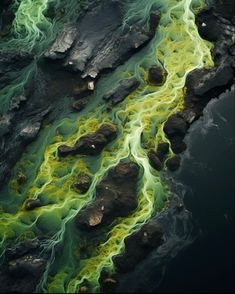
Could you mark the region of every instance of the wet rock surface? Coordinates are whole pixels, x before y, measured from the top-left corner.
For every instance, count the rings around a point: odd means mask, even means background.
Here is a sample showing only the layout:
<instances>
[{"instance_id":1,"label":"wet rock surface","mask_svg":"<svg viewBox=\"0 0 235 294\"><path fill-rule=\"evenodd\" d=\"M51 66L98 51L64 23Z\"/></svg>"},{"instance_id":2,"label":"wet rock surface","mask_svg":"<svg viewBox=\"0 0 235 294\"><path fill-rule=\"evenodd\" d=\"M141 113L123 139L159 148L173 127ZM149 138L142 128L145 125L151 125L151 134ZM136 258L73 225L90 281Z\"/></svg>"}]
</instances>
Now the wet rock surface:
<instances>
[{"instance_id":1,"label":"wet rock surface","mask_svg":"<svg viewBox=\"0 0 235 294\"><path fill-rule=\"evenodd\" d=\"M104 270L103 270L99 279L99 282L101 287L100 289L101 293L115 293L116 290L118 286L118 281L117 276L118 275L109 273Z\"/></svg>"},{"instance_id":2,"label":"wet rock surface","mask_svg":"<svg viewBox=\"0 0 235 294\"><path fill-rule=\"evenodd\" d=\"M115 87L102 98L106 101L110 101L112 105L115 105L124 100L125 98L139 87L140 83L137 78L130 78L132 79L128 79L120 81L116 87Z\"/></svg>"},{"instance_id":3,"label":"wet rock surface","mask_svg":"<svg viewBox=\"0 0 235 294\"><path fill-rule=\"evenodd\" d=\"M222 15L218 13L216 9L222 5L226 11L230 4L221 2L222 3L216 3L210 8L202 10L196 17L196 22L198 26L199 34L205 39L216 42L213 50L213 54L215 65L213 68L207 69L198 69L189 74L186 81L187 93L185 99L186 109L193 110L197 117L201 115L204 107L206 106L210 99L217 97L227 89L229 89L234 82L234 76L235 62L233 57L230 52L235 42L235 27L231 20L224 19ZM221 11L222 14L223 9Z\"/></svg>"},{"instance_id":4,"label":"wet rock surface","mask_svg":"<svg viewBox=\"0 0 235 294\"><path fill-rule=\"evenodd\" d=\"M157 156L160 160L160 161L164 162L163 161L167 155L169 151L169 143L159 143L158 145L156 154Z\"/></svg>"},{"instance_id":5,"label":"wet rock surface","mask_svg":"<svg viewBox=\"0 0 235 294\"><path fill-rule=\"evenodd\" d=\"M79 112L81 111L86 107L87 103L86 101L81 100L79 101L74 102L72 106L75 111Z\"/></svg>"},{"instance_id":6,"label":"wet rock surface","mask_svg":"<svg viewBox=\"0 0 235 294\"><path fill-rule=\"evenodd\" d=\"M90 11L85 14L82 18L78 20L77 24L64 29L46 53L46 58L59 59L63 58L63 65L71 70L80 71L83 77L89 76L95 78L104 70L113 69L130 57L134 52L140 48L154 36L156 28L159 22L160 16L157 12L151 14L150 19L149 30L143 28L146 24L142 26L135 24L124 30L120 29L123 17L121 5L119 1L104 1L101 5L97 5Z\"/></svg>"},{"instance_id":7,"label":"wet rock surface","mask_svg":"<svg viewBox=\"0 0 235 294\"><path fill-rule=\"evenodd\" d=\"M164 235L163 228L160 224L154 221L150 221L150 222L146 224L138 231L129 237L125 239L125 253L114 258L114 263L118 271L123 273L128 272L134 269L136 265L146 257L152 250L156 249L163 244L164 240Z\"/></svg>"},{"instance_id":8,"label":"wet rock surface","mask_svg":"<svg viewBox=\"0 0 235 294\"><path fill-rule=\"evenodd\" d=\"M78 176L78 177L72 185L73 189L79 193L84 194L88 191L91 184L91 177L89 175L85 174L82 174Z\"/></svg>"},{"instance_id":9,"label":"wet rock surface","mask_svg":"<svg viewBox=\"0 0 235 294\"><path fill-rule=\"evenodd\" d=\"M30 199L26 201L25 206L25 210L29 211L42 206L42 201L41 203L40 199L34 199L36 200L32 199Z\"/></svg>"},{"instance_id":10,"label":"wet rock surface","mask_svg":"<svg viewBox=\"0 0 235 294\"><path fill-rule=\"evenodd\" d=\"M6 249L6 258L5 262L1 268L0 273L0 285L1 283L0 292L3 293L13 293L28 293L33 292L41 276L45 269L46 265L46 260L45 256L39 256L40 241L37 239L31 239L22 242Z\"/></svg>"},{"instance_id":11,"label":"wet rock surface","mask_svg":"<svg viewBox=\"0 0 235 294\"><path fill-rule=\"evenodd\" d=\"M149 83L156 86L160 86L163 85L166 79L167 73L164 68L161 67L156 65L152 65L154 66L151 66L148 72L148 79Z\"/></svg>"},{"instance_id":12,"label":"wet rock surface","mask_svg":"<svg viewBox=\"0 0 235 294\"><path fill-rule=\"evenodd\" d=\"M95 156L100 154L104 147L113 140L114 140L117 135L117 130L115 125L111 124L103 124L96 132L82 136L76 143L75 146L71 147L64 145L63 145L58 148L58 152L59 156L64 157L70 155L74 155L78 154Z\"/></svg>"},{"instance_id":13,"label":"wet rock surface","mask_svg":"<svg viewBox=\"0 0 235 294\"><path fill-rule=\"evenodd\" d=\"M184 118L180 112L169 117L164 126L164 131L169 139L171 143L171 148L174 153L178 154L183 152L186 148L186 146L183 140L186 134L187 130L189 126L187 122Z\"/></svg>"},{"instance_id":14,"label":"wet rock surface","mask_svg":"<svg viewBox=\"0 0 235 294\"><path fill-rule=\"evenodd\" d=\"M171 158L166 161L166 165L169 170L173 172L179 169L181 161L181 160L180 156L177 155Z\"/></svg>"},{"instance_id":15,"label":"wet rock surface","mask_svg":"<svg viewBox=\"0 0 235 294\"><path fill-rule=\"evenodd\" d=\"M160 18L159 12L151 11L149 24L137 20L136 24L128 25L122 31L121 26L124 17L120 1L97 1L85 9L75 24L66 25L61 31L46 52L44 57L39 59L37 72L33 75L22 93L17 93L12 99L10 110L0 118L0 184L9 179L11 169L22 154L28 144L36 138L42 125L45 120L50 122L59 117L60 113L64 110L61 101L69 98L65 96L73 96L77 99L90 94L94 91L94 82L91 78L99 76L101 72L110 69L114 69L120 64L124 62L153 38ZM34 56L26 52L4 51L0 50L0 89L8 85L12 78L8 73L12 72L17 73L26 68L32 61ZM72 104L70 108L80 112L85 106L80 102ZM99 151L95 152L88 146L93 145L87 137L80 148L86 145L90 148L89 154L99 153ZM99 135L96 139L99 146L105 145L107 139ZM81 83L81 75L86 79ZM10 3L4 2L5 8ZM115 98L116 103L119 98Z\"/></svg>"},{"instance_id":16,"label":"wet rock surface","mask_svg":"<svg viewBox=\"0 0 235 294\"><path fill-rule=\"evenodd\" d=\"M152 148L148 153L149 161L152 167L157 170L159 171L162 170L163 166L162 162L161 161L157 155L157 154Z\"/></svg>"},{"instance_id":17,"label":"wet rock surface","mask_svg":"<svg viewBox=\"0 0 235 294\"><path fill-rule=\"evenodd\" d=\"M116 217L124 217L126 216L137 207L137 201L136 188L139 170L138 166L131 161L121 161L118 165L113 168L109 170L107 176L97 185L96 192L96 196L94 200L90 205L86 207L80 212L78 214L76 218L76 223L78 227L83 229L92 228L111 223Z\"/></svg>"}]
</instances>

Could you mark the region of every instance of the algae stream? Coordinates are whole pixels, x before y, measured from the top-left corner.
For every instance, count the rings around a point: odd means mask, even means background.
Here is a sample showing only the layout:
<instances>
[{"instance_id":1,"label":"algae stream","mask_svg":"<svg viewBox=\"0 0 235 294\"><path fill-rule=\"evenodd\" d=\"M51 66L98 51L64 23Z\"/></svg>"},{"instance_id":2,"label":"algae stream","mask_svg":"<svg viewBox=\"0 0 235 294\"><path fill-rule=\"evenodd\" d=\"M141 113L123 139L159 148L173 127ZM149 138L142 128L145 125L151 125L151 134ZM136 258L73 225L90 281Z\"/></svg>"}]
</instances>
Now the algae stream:
<instances>
[{"instance_id":1,"label":"algae stream","mask_svg":"<svg viewBox=\"0 0 235 294\"><path fill-rule=\"evenodd\" d=\"M5 247L13 241L36 236L46 236L47 240L43 242L43 250L50 254L45 272L35 292L68 293L76 293L82 285L86 284L93 293L99 290L99 277L102 270L114 271L112 257L124 251L124 239L140 227L164 208L170 196L170 192L164 178L164 172L160 173L154 170L149 164L147 154L149 148L155 148L161 142L167 141L163 131L164 123L169 116L183 108L184 87L187 74L194 69L213 66L210 50L213 46L199 37L191 7L200 8L204 1L186 0L153 0L147 1L137 0L124 3L126 15L123 26L127 26L134 17L147 18L153 5L159 8L162 14L156 36L148 46L109 76L100 81L93 97L94 101L88 109L82 112L80 116L74 115L61 119L43 130L38 140L31 145L15 168L14 175L1 200L2 209L0 226L1 250L3 255ZM109 169L127 156L141 167L138 186L138 208L129 217L117 219L109 228L101 232L100 246L92 245L87 256L82 256L79 246L83 241L84 236L78 232L74 224L74 219L80 210L94 198L96 184L102 180ZM56 22L50 22L43 15L49 2L53 4L62 3L64 1L35 1L35 7L30 0L22 0L18 8L13 28L17 33L23 30L21 42L31 46L30 50L44 39L45 43L39 51L38 57L48 45L47 35L51 41L55 33L52 28L57 26ZM106 147L100 156L92 158L77 155L73 157L59 158L56 151L59 146L64 144L71 145L81 136L97 129L101 123L110 121L117 125L119 134L117 139ZM138 90L109 112L106 111L106 106L99 100L114 80L118 80L135 74L142 82ZM167 79L163 87L148 86L146 69L153 63L162 64L168 73ZM86 195L80 195L71 188L73 180L81 172L85 172L92 176L92 184ZM46 205L32 211L24 212L24 201L28 198L39 198ZM16 180L17 173L22 170L27 176L28 182L19 188ZM21 14L33 8L35 18L25 21ZM76 1L67 1L69 6Z\"/></svg>"}]
</instances>

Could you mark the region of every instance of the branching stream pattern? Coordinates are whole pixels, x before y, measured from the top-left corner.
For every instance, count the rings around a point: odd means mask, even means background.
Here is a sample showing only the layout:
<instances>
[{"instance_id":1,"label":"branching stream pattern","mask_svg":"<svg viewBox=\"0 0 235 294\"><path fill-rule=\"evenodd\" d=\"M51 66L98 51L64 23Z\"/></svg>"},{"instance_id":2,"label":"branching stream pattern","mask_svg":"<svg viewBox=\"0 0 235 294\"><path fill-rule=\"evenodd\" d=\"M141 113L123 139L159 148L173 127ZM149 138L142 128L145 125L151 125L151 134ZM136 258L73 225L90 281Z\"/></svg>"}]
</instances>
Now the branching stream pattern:
<instances>
[{"instance_id":1,"label":"branching stream pattern","mask_svg":"<svg viewBox=\"0 0 235 294\"><path fill-rule=\"evenodd\" d=\"M0 253L3 259L5 248L10 244L24 239L43 236L42 253L46 252L49 256L46 269L37 287L36 292L77 293L82 285L87 284L93 293L99 291L99 279L102 269L114 272L113 257L124 251L124 239L138 229L167 206L170 194L163 172L158 172L150 166L147 155L149 148L156 148L160 142L167 142L163 129L164 124L169 116L183 108L186 77L193 69L213 66L211 55L211 44L201 39L197 30L194 13L204 5L203 1L189 0L137 0L133 1L125 1L125 16L123 26L127 25L135 17L147 17L153 4L161 10L161 20L155 37L148 46L115 71L99 81L90 105L78 115L72 114L44 127L36 141L30 145L16 166L8 186L2 190L1 200L0 233ZM75 19L76 13L86 1L72 1L52 0L17 0L14 5L16 13L12 28L14 38L0 42L2 48L8 48L16 45L35 54L35 59L18 79L1 92L1 104L6 112L12 93L23 88L29 74L37 70L37 61L63 25ZM115 220L108 228L102 229L96 242L89 242L89 237L78 231L74 223L74 219L82 208L93 200L96 186L105 176L108 170L125 158L129 158L137 163L140 168L138 187L138 208L127 217ZM94 157L77 155L59 159L56 148L65 144L71 146L83 135L96 130L104 122L111 122L118 126L118 138L106 147L100 156ZM141 86L121 103L108 112L105 104L100 98L114 81L134 76L141 80ZM157 87L149 85L147 79L147 70L150 64L162 64L168 74L164 85ZM87 193L80 195L71 188L74 180L82 171L92 176L92 183ZM25 199L38 199L44 202L43 206L31 211L24 211ZM18 186L16 178L19 172L26 174L27 180L22 186ZM49 5L57 11L53 19L46 15ZM82 245L88 238L87 253L82 253ZM174 154L171 150L169 157Z\"/></svg>"}]
</instances>

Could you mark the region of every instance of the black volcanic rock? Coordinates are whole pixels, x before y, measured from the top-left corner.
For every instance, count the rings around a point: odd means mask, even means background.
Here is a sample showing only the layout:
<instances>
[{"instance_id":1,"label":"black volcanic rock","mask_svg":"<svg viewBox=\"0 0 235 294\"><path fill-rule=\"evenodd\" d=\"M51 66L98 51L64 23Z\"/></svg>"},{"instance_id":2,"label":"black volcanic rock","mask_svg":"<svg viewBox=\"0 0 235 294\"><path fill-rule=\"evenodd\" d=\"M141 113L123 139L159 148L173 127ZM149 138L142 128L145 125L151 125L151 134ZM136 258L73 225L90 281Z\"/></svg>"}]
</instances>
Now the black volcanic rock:
<instances>
[{"instance_id":1,"label":"black volcanic rock","mask_svg":"<svg viewBox=\"0 0 235 294\"><path fill-rule=\"evenodd\" d=\"M177 170L178 169L179 169L181 161L181 160L180 156L177 155L171 158L166 161L166 165L169 170L173 172Z\"/></svg>"},{"instance_id":2,"label":"black volcanic rock","mask_svg":"<svg viewBox=\"0 0 235 294\"><path fill-rule=\"evenodd\" d=\"M80 174L77 178L72 185L73 189L79 193L84 194L87 192L91 184L91 177L89 175L85 174Z\"/></svg>"},{"instance_id":3,"label":"black volcanic rock","mask_svg":"<svg viewBox=\"0 0 235 294\"><path fill-rule=\"evenodd\" d=\"M148 72L148 79L149 83L153 85L160 86L164 84L166 78L167 72L161 67L156 65L152 65L154 66L151 66Z\"/></svg>"},{"instance_id":4,"label":"black volcanic rock","mask_svg":"<svg viewBox=\"0 0 235 294\"><path fill-rule=\"evenodd\" d=\"M213 2L213 6L216 12L231 21L232 21L233 24L235 24L235 4L233 0L221 0L219 1L215 1Z\"/></svg>"},{"instance_id":5,"label":"black volcanic rock","mask_svg":"<svg viewBox=\"0 0 235 294\"><path fill-rule=\"evenodd\" d=\"M29 255L24 255L23 257L10 261L8 265L8 270L11 276L18 277L16 278L22 277L22 278L26 275L30 275L36 277L40 277L45 269L46 261L43 259L33 255L27 254Z\"/></svg>"},{"instance_id":6,"label":"black volcanic rock","mask_svg":"<svg viewBox=\"0 0 235 294\"><path fill-rule=\"evenodd\" d=\"M152 149L148 152L149 163L150 161L151 166L155 169L159 171L162 170L163 166L161 161L158 157L156 152Z\"/></svg>"},{"instance_id":7,"label":"black volcanic rock","mask_svg":"<svg viewBox=\"0 0 235 294\"><path fill-rule=\"evenodd\" d=\"M4 264L1 265L0 274L0 293L31 293L34 291L37 284L46 267L46 256L40 255L40 241L37 239L29 239L31 240L26 240L11 247L6 248Z\"/></svg>"},{"instance_id":8,"label":"black volcanic rock","mask_svg":"<svg viewBox=\"0 0 235 294\"><path fill-rule=\"evenodd\" d=\"M156 154L160 161L163 162L163 161L168 153L169 151L169 143L159 143L157 147L157 151Z\"/></svg>"},{"instance_id":9,"label":"black volcanic rock","mask_svg":"<svg viewBox=\"0 0 235 294\"><path fill-rule=\"evenodd\" d=\"M175 115L170 116L166 122L164 126L164 131L170 139L177 135L180 136L184 136L186 133L187 129L187 125L184 119L178 114L173 114Z\"/></svg>"},{"instance_id":10,"label":"black volcanic rock","mask_svg":"<svg viewBox=\"0 0 235 294\"><path fill-rule=\"evenodd\" d=\"M187 149L187 145L186 144L183 140L181 136L174 136L174 137L170 139L171 144L171 148L172 150L175 154L179 154L183 152Z\"/></svg>"},{"instance_id":11,"label":"black volcanic rock","mask_svg":"<svg viewBox=\"0 0 235 294\"><path fill-rule=\"evenodd\" d=\"M135 23L130 27L124 30L120 29L123 18L122 7L119 1L104 1L100 4L95 5L93 9L89 9L86 14L81 17L75 25L67 27L59 34L57 38L45 54L46 57L52 59L59 59L63 58L62 62L66 68L75 71L81 71L83 78L88 76L95 78L104 70L115 68L126 60L136 51L153 38L160 18L159 13L152 12L150 16L149 31L145 23L141 27Z\"/></svg>"},{"instance_id":12,"label":"black volcanic rock","mask_svg":"<svg viewBox=\"0 0 235 294\"><path fill-rule=\"evenodd\" d=\"M113 88L113 89L103 96L103 99L107 101L111 101L112 105L115 105L124 100L128 95L134 91L139 87L140 83L137 78L133 78L129 79L126 79L119 82L117 86Z\"/></svg>"},{"instance_id":13,"label":"black volcanic rock","mask_svg":"<svg viewBox=\"0 0 235 294\"><path fill-rule=\"evenodd\" d=\"M208 40L212 42L215 42L219 40L223 34L223 29L220 25L217 20L217 17L213 14L211 9L205 9L203 12L198 14L196 24L197 22L198 30L199 32L202 37L203 38Z\"/></svg>"},{"instance_id":14,"label":"black volcanic rock","mask_svg":"<svg viewBox=\"0 0 235 294\"><path fill-rule=\"evenodd\" d=\"M133 270L136 266L139 263L148 256L151 251L158 248L164 241L164 236L163 229L161 225L155 221L151 221L146 224L138 231L125 239L125 252L122 254L114 257L114 263L118 272L125 273Z\"/></svg>"},{"instance_id":15,"label":"black volcanic rock","mask_svg":"<svg viewBox=\"0 0 235 294\"><path fill-rule=\"evenodd\" d=\"M39 239L35 238L36 239L29 239L21 242L17 244L12 247L8 247L6 250L5 255L6 253L6 258L10 260L16 259L28 253L33 253L31 252L40 247L40 243Z\"/></svg>"},{"instance_id":16,"label":"black volcanic rock","mask_svg":"<svg viewBox=\"0 0 235 294\"><path fill-rule=\"evenodd\" d=\"M84 155L90 155L94 156L100 154L104 147L109 143L115 138L117 134L117 130L115 125L111 124L103 124L96 132L88 134L83 136L76 142L75 146L71 147L64 145L60 146L58 149L58 155L62 157L69 155L81 154Z\"/></svg>"},{"instance_id":17,"label":"black volcanic rock","mask_svg":"<svg viewBox=\"0 0 235 294\"><path fill-rule=\"evenodd\" d=\"M79 212L76 218L76 223L78 227L83 229L90 228L90 229L99 226L111 223L116 217L124 217L126 216L137 207L137 201L136 188L139 170L138 165L130 161L122 160L118 165L113 168L109 170L107 175L98 185L96 189L96 197L92 203Z\"/></svg>"},{"instance_id":18,"label":"black volcanic rock","mask_svg":"<svg viewBox=\"0 0 235 294\"><path fill-rule=\"evenodd\" d=\"M216 88L222 87L227 85L231 83L233 79L233 70L232 68L229 64L223 63L219 66L214 68L208 69L200 69L193 71L191 75L190 73L187 79L187 86L188 92L197 97L202 97L213 94L213 90L215 90L214 94L216 95Z\"/></svg>"},{"instance_id":19,"label":"black volcanic rock","mask_svg":"<svg viewBox=\"0 0 235 294\"><path fill-rule=\"evenodd\" d=\"M30 199L26 201L25 206L25 210L32 210L36 208L41 207L42 205L41 201L39 199L33 200L35 199Z\"/></svg>"},{"instance_id":20,"label":"black volcanic rock","mask_svg":"<svg viewBox=\"0 0 235 294\"><path fill-rule=\"evenodd\" d=\"M52 45L45 53L45 57L52 59L52 60L57 59L63 59L65 56L68 50L70 49L74 42L76 37L77 31L76 27L74 27L70 25L71 26L65 26L63 30L60 33L53 44Z\"/></svg>"},{"instance_id":21,"label":"black volcanic rock","mask_svg":"<svg viewBox=\"0 0 235 294\"><path fill-rule=\"evenodd\" d=\"M87 102L82 100L81 100L74 102L72 106L74 110L78 111L79 112L83 110L87 104Z\"/></svg>"}]
</instances>

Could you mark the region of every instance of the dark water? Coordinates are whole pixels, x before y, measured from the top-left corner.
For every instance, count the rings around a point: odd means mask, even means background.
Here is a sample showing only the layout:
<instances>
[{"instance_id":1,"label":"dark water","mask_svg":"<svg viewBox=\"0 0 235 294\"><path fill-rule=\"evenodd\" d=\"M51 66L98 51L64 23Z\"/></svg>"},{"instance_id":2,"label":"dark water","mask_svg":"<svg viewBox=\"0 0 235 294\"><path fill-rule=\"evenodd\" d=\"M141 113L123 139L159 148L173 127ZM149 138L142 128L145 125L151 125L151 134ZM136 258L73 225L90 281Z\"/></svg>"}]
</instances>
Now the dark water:
<instances>
[{"instance_id":1,"label":"dark water","mask_svg":"<svg viewBox=\"0 0 235 294\"><path fill-rule=\"evenodd\" d=\"M235 89L232 92L222 95L219 100L212 100L205 111L204 116L201 120L195 123L186 139L189 146L187 153L184 156L182 167L177 176L178 180L188 187L188 191L185 196L185 203L187 208L193 213L193 217L197 222L200 230L200 234L196 241L174 259L167 268L164 278L159 288L156 289L157 292L192 292L196 293L201 292L234 292L235 288L234 278L235 276L235 224L234 217L235 213L234 192L234 168L235 164L234 155L234 137Z\"/></svg>"}]
</instances>

